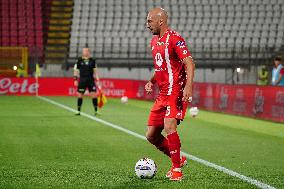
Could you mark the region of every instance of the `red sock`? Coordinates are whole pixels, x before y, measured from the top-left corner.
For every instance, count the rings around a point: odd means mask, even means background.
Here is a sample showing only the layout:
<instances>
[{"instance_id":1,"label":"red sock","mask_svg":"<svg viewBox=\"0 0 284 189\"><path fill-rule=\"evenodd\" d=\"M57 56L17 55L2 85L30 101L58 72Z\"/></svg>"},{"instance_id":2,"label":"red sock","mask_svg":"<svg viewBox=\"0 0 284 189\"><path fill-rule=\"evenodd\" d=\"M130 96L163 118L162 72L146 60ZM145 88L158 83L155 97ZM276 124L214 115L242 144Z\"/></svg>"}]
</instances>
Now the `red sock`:
<instances>
[{"instance_id":1,"label":"red sock","mask_svg":"<svg viewBox=\"0 0 284 189\"><path fill-rule=\"evenodd\" d=\"M173 132L175 133L172 133L168 135L167 135L169 146L169 148L171 156L172 164L174 168L180 168L180 149L181 145L178 133L177 132Z\"/></svg>"},{"instance_id":2,"label":"red sock","mask_svg":"<svg viewBox=\"0 0 284 189\"><path fill-rule=\"evenodd\" d=\"M163 136L161 136L159 141L155 144L154 144L157 148L158 149L163 152L163 153L169 157L171 157L169 147L168 140Z\"/></svg>"}]
</instances>

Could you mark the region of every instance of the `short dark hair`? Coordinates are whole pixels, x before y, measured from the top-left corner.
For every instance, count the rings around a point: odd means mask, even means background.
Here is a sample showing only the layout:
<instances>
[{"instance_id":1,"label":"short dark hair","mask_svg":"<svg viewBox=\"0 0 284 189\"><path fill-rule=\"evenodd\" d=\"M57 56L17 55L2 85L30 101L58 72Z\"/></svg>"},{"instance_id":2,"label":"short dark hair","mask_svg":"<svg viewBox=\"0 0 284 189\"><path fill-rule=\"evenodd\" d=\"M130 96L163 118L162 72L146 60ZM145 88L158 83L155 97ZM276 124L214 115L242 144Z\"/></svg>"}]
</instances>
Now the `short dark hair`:
<instances>
[{"instance_id":1,"label":"short dark hair","mask_svg":"<svg viewBox=\"0 0 284 189\"><path fill-rule=\"evenodd\" d=\"M282 61L282 57L280 56L276 56L274 59L274 61Z\"/></svg>"}]
</instances>

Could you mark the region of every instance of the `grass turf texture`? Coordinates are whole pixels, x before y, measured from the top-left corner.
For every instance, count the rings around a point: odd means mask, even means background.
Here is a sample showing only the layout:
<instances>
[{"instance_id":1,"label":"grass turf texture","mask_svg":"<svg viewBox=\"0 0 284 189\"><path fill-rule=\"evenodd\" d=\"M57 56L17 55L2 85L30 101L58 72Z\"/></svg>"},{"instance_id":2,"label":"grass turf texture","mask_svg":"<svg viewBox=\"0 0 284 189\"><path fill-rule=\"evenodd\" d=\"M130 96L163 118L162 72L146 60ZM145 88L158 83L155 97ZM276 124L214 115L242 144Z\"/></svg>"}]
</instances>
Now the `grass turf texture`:
<instances>
[{"instance_id":1,"label":"grass turf texture","mask_svg":"<svg viewBox=\"0 0 284 189\"><path fill-rule=\"evenodd\" d=\"M183 169L185 177L182 182L171 182L164 177L170 166L170 160L145 141L134 137L120 131L105 126L82 116L76 116L72 113L50 104L34 97L16 97L0 96L0 188L257 188L241 180L195 162L191 161L189 165ZM220 165L278 188L284 188L284 125L270 122L209 112L201 111L198 117L194 119L188 116L179 128L182 145L182 150L198 157ZM122 105L118 99L110 99L101 113L100 118L138 133L144 135L146 128L145 124L148 117L148 113L152 103L143 101L130 100L127 105ZM158 173L152 180L141 180L136 177L134 171L134 165L141 157L149 157L155 160L158 166ZM76 97L49 97L53 100L71 107L76 108ZM89 114L93 114L93 107L90 99L84 99L82 110Z\"/></svg>"}]
</instances>

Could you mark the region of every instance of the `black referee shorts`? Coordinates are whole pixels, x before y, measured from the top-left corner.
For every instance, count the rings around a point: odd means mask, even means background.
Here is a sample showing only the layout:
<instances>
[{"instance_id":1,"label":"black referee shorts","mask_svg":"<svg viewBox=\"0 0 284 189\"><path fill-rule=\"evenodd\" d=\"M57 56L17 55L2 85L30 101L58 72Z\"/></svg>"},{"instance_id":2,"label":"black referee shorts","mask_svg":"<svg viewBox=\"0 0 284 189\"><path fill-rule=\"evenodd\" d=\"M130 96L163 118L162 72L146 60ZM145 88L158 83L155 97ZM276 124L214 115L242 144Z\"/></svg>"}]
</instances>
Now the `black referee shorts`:
<instances>
[{"instance_id":1,"label":"black referee shorts","mask_svg":"<svg viewBox=\"0 0 284 189\"><path fill-rule=\"evenodd\" d=\"M86 90L86 88L87 88L89 92L96 92L96 85L93 79L94 78L80 78L78 87L77 91L80 93L83 93L84 94Z\"/></svg>"}]
</instances>

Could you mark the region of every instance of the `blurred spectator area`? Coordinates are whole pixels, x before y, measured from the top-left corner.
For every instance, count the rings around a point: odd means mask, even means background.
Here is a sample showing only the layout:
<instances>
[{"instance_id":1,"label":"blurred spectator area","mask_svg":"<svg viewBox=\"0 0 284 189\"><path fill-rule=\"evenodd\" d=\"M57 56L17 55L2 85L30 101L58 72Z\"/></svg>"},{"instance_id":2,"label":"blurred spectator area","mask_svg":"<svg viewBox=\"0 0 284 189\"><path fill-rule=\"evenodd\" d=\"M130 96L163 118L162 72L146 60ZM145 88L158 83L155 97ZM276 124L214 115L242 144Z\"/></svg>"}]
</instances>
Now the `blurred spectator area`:
<instances>
[{"instance_id":1,"label":"blurred spectator area","mask_svg":"<svg viewBox=\"0 0 284 189\"><path fill-rule=\"evenodd\" d=\"M30 55L36 54L36 56L43 57L43 34L42 11L42 0L0 0L1 4L0 11L1 16L0 23L1 21L0 38L0 46L6 46L4 47L10 46L17 47L15 46L24 47L28 47Z\"/></svg>"},{"instance_id":2,"label":"blurred spectator area","mask_svg":"<svg viewBox=\"0 0 284 189\"><path fill-rule=\"evenodd\" d=\"M147 0L141 1L135 0L14 0L0 0L0 25L0 47L28 47L29 55L29 62L33 64L38 62L48 64L73 65L77 57L81 55L82 47L89 47L100 64L107 67L152 67L151 54L149 45L152 35L145 26L146 17L149 10L156 6L164 7L169 13L169 23L172 29L177 30L185 39L199 67L227 67L241 65L252 65L267 64L274 55L283 54L284 50L284 39L283 35L284 27L284 0L181 0L177 1L171 0Z\"/></svg>"},{"instance_id":3,"label":"blurred spectator area","mask_svg":"<svg viewBox=\"0 0 284 189\"><path fill-rule=\"evenodd\" d=\"M169 13L170 22L170 26L182 34L186 41L194 56L198 61L199 66L213 65L218 66L225 66L231 63L240 64L255 64L264 63L283 50L284 12L284 0L178 0L180 1L166 0L155 1L149 0L142 1L136 0L124 0L120 1L110 0L103 1L97 0L74 0L74 9L70 42L69 55L69 61L73 64L75 58L80 55L82 47L89 46L97 58L104 62L126 62L130 60L142 63L151 58L149 46L151 35L145 26L147 11L156 6L164 7Z\"/></svg>"}]
</instances>

